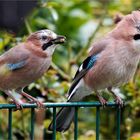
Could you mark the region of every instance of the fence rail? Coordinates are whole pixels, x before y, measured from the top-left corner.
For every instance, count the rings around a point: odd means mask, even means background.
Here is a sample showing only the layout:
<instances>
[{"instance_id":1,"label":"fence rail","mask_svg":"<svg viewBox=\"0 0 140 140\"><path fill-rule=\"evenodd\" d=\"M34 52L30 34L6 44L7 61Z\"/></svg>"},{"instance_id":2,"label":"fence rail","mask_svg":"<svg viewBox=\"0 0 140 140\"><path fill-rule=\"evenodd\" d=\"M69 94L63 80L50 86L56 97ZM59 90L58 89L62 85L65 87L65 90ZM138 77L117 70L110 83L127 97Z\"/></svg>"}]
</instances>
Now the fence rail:
<instances>
[{"instance_id":1,"label":"fence rail","mask_svg":"<svg viewBox=\"0 0 140 140\"><path fill-rule=\"evenodd\" d=\"M59 107L75 107L74 125L74 140L77 140L78 138L78 108L81 107L95 107L96 109L96 140L99 140L100 122L100 110L101 104L98 102L69 102L65 103L44 103L44 106L47 108L53 108L53 140L56 140L56 108ZM13 104L0 104L0 109L7 109L9 110L8 121L8 140L12 140L12 109L16 108L17 107ZM35 104L23 104L23 108L30 108L31 110L31 116L30 129L31 127L30 135L30 139L33 140L34 140L34 131L35 113L35 108L37 108L37 105ZM120 121L121 109L118 105L113 102L108 102L106 106L107 107L116 107L117 116L116 127L116 139L119 140L120 140Z\"/></svg>"}]
</instances>

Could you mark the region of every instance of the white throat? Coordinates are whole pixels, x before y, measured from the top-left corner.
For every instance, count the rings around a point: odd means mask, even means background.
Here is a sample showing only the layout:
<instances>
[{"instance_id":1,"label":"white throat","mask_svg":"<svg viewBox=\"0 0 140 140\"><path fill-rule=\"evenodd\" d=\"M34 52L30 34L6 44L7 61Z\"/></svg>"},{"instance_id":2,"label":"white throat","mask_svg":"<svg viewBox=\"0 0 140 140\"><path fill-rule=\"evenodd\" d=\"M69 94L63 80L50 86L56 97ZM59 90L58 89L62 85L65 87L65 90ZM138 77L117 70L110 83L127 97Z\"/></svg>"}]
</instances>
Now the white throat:
<instances>
[{"instance_id":1,"label":"white throat","mask_svg":"<svg viewBox=\"0 0 140 140\"><path fill-rule=\"evenodd\" d=\"M46 52L48 56L52 56L56 48L56 45L53 45L49 47L44 51Z\"/></svg>"},{"instance_id":2,"label":"white throat","mask_svg":"<svg viewBox=\"0 0 140 140\"><path fill-rule=\"evenodd\" d=\"M133 41L134 43L135 48L136 46L136 50L140 52L140 39L139 40L135 40Z\"/></svg>"}]
</instances>

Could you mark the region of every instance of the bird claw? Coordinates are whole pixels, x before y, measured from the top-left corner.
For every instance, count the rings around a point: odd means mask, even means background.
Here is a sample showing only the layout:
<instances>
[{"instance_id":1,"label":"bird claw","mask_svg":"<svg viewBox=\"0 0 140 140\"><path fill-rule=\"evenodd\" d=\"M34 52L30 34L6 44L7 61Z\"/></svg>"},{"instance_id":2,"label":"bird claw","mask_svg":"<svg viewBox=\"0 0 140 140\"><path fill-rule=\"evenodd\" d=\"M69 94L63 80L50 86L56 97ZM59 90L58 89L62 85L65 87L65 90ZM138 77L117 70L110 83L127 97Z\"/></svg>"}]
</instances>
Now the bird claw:
<instances>
[{"instance_id":1,"label":"bird claw","mask_svg":"<svg viewBox=\"0 0 140 140\"><path fill-rule=\"evenodd\" d=\"M124 105L124 103L122 99L118 96L116 96L115 101L116 104L120 106L118 107L123 107Z\"/></svg>"},{"instance_id":2,"label":"bird claw","mask_svg":"<svg viewBox=\"0 0 140 140\"><path fill-rule=\"evenodd\" d=\"M43 103L36 99L32 99L29 103L36 103L38 108L40 109L44 109L45 107Z\"/></svg>"},{"instance_id":3,"label":"bird claw","mask_svg":"<svg viewBox=\"0 0 140 140\"><path fill-rule=\"evenodd\" d=\"M23 108L22 104L14 104L16 105L16 109L14 109L15 111L20 110L24 109Z\"/></svg>"},{"instance_id":4,"label":"bird claw","mask_svg":"<svg viewBox=\"0 0 140 140\"><path fill-rule=\"evenodd\" d=\"M103 107L104 109L106 104L107 106L107 99L106 101L103 97L99 97L99 100L100 102Z\"/></svg>"},{"instance_id":5,"label":"bird claw","mask_svg":"<svg viewBox=\"0 0 140 140\"><path fill-rule=\"evenodd\" d=\"M30 100L29 104L30 103L36 103L38 108L43 109L45 108L44 104L35 98L31 96L24 92L22 92L22 95L26 97L26 98Z\"/></svg>"},{"instance_id":6,"label":"bird claw","mask_svg":"<svg viewBox=\"0 0 140 140\"><path fill-rule=\"evenodd\" d=\"M20 110L24 109L23 108L22 104L17 101L13 101L13 100L9 102L16 105L16 109L15 107L14 111Z\"/></svg>"}]
</instances>

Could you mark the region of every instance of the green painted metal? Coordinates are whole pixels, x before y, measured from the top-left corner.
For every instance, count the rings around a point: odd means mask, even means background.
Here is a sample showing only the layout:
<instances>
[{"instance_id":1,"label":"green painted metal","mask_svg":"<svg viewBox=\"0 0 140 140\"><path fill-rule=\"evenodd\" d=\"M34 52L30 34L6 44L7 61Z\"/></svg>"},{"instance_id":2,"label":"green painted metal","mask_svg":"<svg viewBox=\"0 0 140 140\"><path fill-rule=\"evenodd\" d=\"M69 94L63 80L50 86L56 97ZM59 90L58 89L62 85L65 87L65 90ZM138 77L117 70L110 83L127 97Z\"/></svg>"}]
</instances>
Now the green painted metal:
<instances>
[{"instance_id":1,"label":"green painted metal","mask_svg":"<svg viewBox=\"0 0 140 140\"><path fill-rule=\"evenodd\" d=\"M96 109L96 140L99 140L99 133L100 119L100 108L99 105Z\"/></svg>"},{"instance_id":2,"label":"green painted metal","mask_svg":"<svg viewBox=\"0 0 140 140\"><path fill-rule=\"evenodd\" d=\"M117 129L116 133L117 131L117 137L116 135L117 139L118 140L120 140L120 129L121 115L121 110L119 106L117 108L117 120L116 123Z\"/></svg>"},{"instance_id":3,"label":"green painted metal","mask_svg":"<svg viewBox=\"0 0 140 140\"><path fill-rule=\"evenodd\" d=\"M61 103L44 103L44 106L48 108L57 107L96 107L101 106L99 107L103 106L98 102L65 102ZM5 109L16 108L16 105L12 104L0 104L0 109ZM37 108L37 105L35 104L23 104L23 106L22 104L23 108ZM117 107L118 105L113 102L108 102L106 106L107 107Z\"/></svg>"},{"instance_id":4,"label":"green painted metal","mask_svg":"<svg viewBox=\"0 0 140 140\"><path fill-rule=\"evenodd\" d=\"M35 115L35 109L33 108L31 108L31 126L30 139L33 140L34 140L34 129Z\"/></svg>"},{"instance_id":5,"label":"green painted metal","mask_svg":"<svg viewBox=\"0 0 140 140\"><path fill-rule=\"evenodd\" d=\"M74 140L77 140L78 138L78 107L75 107L75 111L74 120Z\"/></svg>"},{"instance_id":6,"label":"green painted metal","mask_svg":"<svg viewBox=\"0 0 140 140\"><path fill-rule=\"evenodd\" d=\"M12 109L10 107L8 117L8 140L12 140Z\"/></svg>"},{"instance_id":7,"label":"green painted metal","mask_svg":"<svg viewBox=\"0 0 140 140\"><path fill-rule=\"evenodd\" d=\"M56 107L53 107L53 140L56 140Z\"/></svg>"},{"instance_id":8,"label":"green painted metal","mask_svg":"<svg viewBox=\"0 0 140 140\"><path fill-rule=\"evenodd\" d=\"M100 108L102 105L98 102L66 102L64 103L44 103L44 106L47 108L53 108L53 140L56 140L56 108L59 107L75 107L74 125L74 140L77 140L78 138L78 108L81 107L95 107L96 109L96 140L99 140L99 135L100 117ZM8 140L12 140L12 109L15 109L16 107L16 105L12 104L0 104L0 109L7 109L9 110L8 121ZM120 131L121 109L115 102L108 102L106 106L107 107L113 107L117 109L116 112L117 110L116 132L116 139L119 140L120 140ZM35 104L23 104L23 108L30 108L31 110L31 120L30 124L31 129L30 134L30 139L33 140L34 140L34 131L35 113L35 108L37 108L37 105Z\"/></svg>"}]
</instances>

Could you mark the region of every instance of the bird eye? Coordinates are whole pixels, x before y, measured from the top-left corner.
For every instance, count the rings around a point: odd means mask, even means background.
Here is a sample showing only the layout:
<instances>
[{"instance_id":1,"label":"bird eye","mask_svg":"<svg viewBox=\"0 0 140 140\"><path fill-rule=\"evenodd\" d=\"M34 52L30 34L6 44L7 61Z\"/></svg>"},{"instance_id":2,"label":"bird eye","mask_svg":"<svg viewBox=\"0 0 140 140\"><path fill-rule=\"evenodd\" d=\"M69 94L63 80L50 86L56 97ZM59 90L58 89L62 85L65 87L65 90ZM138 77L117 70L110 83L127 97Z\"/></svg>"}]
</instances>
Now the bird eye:
<instances>
[{"instance_id":1,"label":"bird eye","mask_svg":"<svg viewBox=\"0 0 140 140\"><path fill-rule=\"evenodd\" d=\"M137 34L133 36L134 41L135 40L139 40L140 38L140 34Z\"/></svg>"},{"instance_id":2,"label":"bird eye","mask_svg":"<svg viewBox=\"0 0 140 140\"><path fill-rule=\"evenodd\" d=\"M46 40L47 38L47 36L42 36L42 40Z\"/></svg>"}]
</instances>

